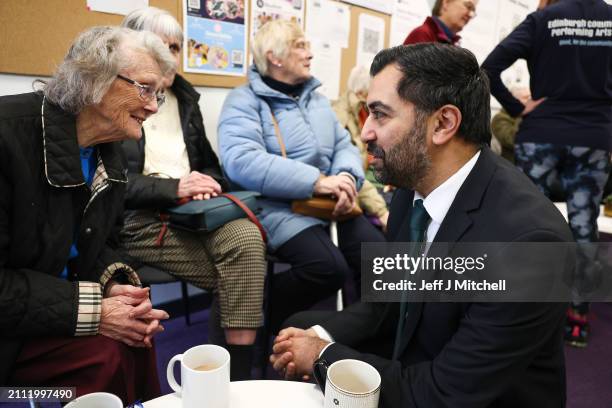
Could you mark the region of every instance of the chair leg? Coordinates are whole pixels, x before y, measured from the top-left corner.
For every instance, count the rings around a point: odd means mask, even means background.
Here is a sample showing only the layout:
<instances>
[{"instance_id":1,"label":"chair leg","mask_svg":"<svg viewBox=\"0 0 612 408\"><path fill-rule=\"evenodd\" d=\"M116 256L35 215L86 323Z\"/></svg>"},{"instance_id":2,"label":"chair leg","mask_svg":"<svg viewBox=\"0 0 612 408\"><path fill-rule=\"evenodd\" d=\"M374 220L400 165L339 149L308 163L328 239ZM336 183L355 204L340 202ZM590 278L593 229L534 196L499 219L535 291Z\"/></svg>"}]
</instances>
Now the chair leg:
<instances>
[{"instance_id":1,"label":"chair leg","mask_svg":"<svg viewBox=\"0 0 612 408\"><path fill-rule=\"evenodd\" d=\"M189 297L187 288L187 284L183 281L181 281L181 287L183 302L184 310L186 325L189 326L191 325L190 316L190 308Z\"/></svg>"}]
</instances>

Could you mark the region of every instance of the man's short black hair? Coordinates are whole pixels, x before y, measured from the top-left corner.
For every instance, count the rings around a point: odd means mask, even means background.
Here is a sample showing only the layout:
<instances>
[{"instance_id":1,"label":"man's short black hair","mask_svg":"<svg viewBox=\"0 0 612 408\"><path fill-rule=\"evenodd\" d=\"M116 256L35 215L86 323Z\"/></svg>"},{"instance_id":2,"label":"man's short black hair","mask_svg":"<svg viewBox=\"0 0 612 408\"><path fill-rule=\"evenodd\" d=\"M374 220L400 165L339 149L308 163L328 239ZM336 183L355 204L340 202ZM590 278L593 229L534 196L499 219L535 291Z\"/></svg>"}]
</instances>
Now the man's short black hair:
<instances>
[{"instance_id":1,"label":"man's short black hair","mask_svg":"<svg viewBox=\"0 0 612 408\"><path fill-rule=\"evenodd\" d=\"M413 104L417 110L430 114L446 104L454 105L461 111L462 119L458 133L459 137L478 145L489 144L491 139L490 118L490 91L488 76L479 66L475 56L469 51L458 46L436 43L421 43L407 46L398 46L380 51L376 56L370 68L370 73L373 77L390 64L394 64L404 74L398 84L397 91L400 98Z\"/></svg>"}]
</instances>

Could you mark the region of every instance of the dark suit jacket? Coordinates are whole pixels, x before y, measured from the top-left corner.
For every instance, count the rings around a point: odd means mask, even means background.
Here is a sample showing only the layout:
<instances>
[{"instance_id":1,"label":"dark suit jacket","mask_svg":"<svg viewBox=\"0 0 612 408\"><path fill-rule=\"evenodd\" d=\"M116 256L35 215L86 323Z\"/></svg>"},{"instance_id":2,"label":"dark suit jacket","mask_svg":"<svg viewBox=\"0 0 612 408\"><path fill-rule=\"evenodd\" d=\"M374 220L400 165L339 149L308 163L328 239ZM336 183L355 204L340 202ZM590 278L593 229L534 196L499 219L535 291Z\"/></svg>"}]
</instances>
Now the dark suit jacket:
<instances>
[{"instance_id":1,"label":"dark suit jacket","mask_svg":"<svg viewBox=\"0 0 612 408\"><path fill-rule=\"evenodd\" d=\"M380 407L470 407L563 407L565 403L565 376L562 331L566 304L551 303L410 303L399 362L388 359L398 321L399 303L356 303L322 324L336 341L321 356L329 362L350 358L366 361L378 369L382 378ZM548 199L538 191L528 179L510 164L494 155L488 148L484 148L475 166L460 189L434 240L438 242L541 242L572 241L571 233L564 219ZM414 192L398 190L393 199L389 224L389 238L393 241L407 241L408 223ZM349 347L375 342L382 346L375 354L366 354Z\"/></svg>"}]
</instances>

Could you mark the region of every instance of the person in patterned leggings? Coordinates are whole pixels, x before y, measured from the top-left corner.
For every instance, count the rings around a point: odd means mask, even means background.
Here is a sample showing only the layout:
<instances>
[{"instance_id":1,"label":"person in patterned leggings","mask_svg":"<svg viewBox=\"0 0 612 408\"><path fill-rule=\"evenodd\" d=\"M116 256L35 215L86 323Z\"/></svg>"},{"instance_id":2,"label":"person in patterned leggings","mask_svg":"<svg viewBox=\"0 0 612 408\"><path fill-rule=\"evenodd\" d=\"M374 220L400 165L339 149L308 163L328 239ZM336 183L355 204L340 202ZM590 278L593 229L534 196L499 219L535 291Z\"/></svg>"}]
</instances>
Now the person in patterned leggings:
<instances>
[{"instance_id":1,"label":"person in patterned leggings","mask_svg":"<svg viewBox=\"0 0 612 408\"><path fill-rule=\"evenodd\" d=\"M610 154L607 150L573 146L566 146L550 144L520 143L515 146L515 155L516 163L544 194L551 198L553 185L559 182L566 198L568 217L571 230L577 243L589 243L598 241L597 219L599 215L599 205L601 201L605 184L608 178L610 167ZM586 347L589 331L589 325L587 319L590 304L583 302L573 302L567 313L566 339L570 344L579 347ZM586 268L585 264L580 267Z\"/></svg>"},{"instance_id":2,"label":"person in patterned leggings","mask_svg":"<svg viewBox=\"0 0 612 408\"><path fill-rule=\"evenodd\" d=\"M612 149L612 48L612 34L608 32L594 41L574 30L553 30L561 24L584 21L588 27L597 27L612 20L612 5L602 0L540 0L538 10L530 15L492 51L483 64L491 82L491 92L511 116L523 118L515 142L516 163L549 197L551 185L558 180L566 197L570 227L577 243L597 242L598 238L597 222L599 207L609 170L609 153ZM521 58L526 59L529 70L531 98L522 102L512 96L501 80L500 73ZM588 304L574 304L567 312L566 339L570 345L586 347L589 330L587 319ZM581 258L594 260L581 245ZM579 264L578 272L582 276L588 276L587 269Z\"/></svg>"}]
</instances>

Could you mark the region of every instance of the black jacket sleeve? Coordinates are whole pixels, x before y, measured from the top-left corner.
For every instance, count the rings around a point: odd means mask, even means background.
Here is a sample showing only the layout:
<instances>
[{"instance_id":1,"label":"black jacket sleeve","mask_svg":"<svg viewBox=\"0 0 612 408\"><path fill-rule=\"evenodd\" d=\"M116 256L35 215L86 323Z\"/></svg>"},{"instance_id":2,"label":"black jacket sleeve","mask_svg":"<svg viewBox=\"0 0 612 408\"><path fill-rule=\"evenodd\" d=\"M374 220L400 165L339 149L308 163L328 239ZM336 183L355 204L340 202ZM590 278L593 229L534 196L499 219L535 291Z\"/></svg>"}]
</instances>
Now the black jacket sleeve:
<instances>
[{"instance_id":1,"label":"black jacket sleeve","mask_svg":"<svg viewBox=\"0 0 612 408\"><path fill-rule=\"evenodd\" d=\"M178 185L179 179L166 179L143 175L142 171L144 164L144 140L137 141L133 140L126 140L122 142L122 147L126 157L128 166L128 181L125 199L125 208L129 210L150 208L153 209L166 208L175 204L177 199Z\"/></svg>"},{"instance_id":2,"label":"black jacket sleeve","mask_svg":"<svg viewBox=\"0 0 612 408\"><path fill-rule=\"evenodd\" d=\"M395 335L395 330L398 317L399 308L398 303L370 303L358 302L349 306L340 312L335 314L329 319L324 322L322 326L332 337L335 341L346 344L355 345L369 340L373 338L384 338Z\"/></svg>"},{"instance_id":3,"label":"black jacket sleeve","mask_svg":"<svg viewBox=\"0 0 612 408\"><path fill-rule=\"evenodd\" d=\"M532 13L491 52L482 65L489 77L492 95L498 100L503 107L511 116L516 117L520 115L525 108L523 104L513 96L501 80L501 73L508 68L516 61L521 58L527 59L531 52L531 47L535 30L535 21Z\"/></svg>"},{"instance_id":4,"label":"black jacket sleeve","mask_svg":"<svg viewBox=\"0 0 612 408\"><path fill-rule=\"evenodd\" d=\"M177 194L178 190L179 179L166 179L149 176L144 175L130 171L128 174L128 183L125 204L126 209L141 209L146 208L157 209L170 207L176 204L176 200L179 198Z\"/></svg>"}]
</instances>

